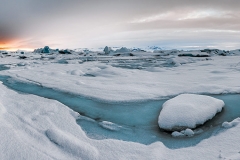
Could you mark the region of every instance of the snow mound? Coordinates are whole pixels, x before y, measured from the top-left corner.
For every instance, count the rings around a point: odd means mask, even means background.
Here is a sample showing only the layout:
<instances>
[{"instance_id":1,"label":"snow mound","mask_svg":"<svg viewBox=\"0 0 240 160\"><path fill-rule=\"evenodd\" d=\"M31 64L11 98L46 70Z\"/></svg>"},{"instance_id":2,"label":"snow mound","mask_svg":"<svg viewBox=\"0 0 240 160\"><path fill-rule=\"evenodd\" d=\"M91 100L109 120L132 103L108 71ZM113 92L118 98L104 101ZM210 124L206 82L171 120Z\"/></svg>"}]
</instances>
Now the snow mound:
<instances>
[{"instance_id":1,"label":"snow mound","mask_svg":"<svg viewBox=\"0 0 240 160\"><path fill-rule=\"evenodd\" d=\"M190 59L187 59L178 57L173 57L175 58L169 58L166 62L167 64L171 64L177 67L178 66L182 65L183 64L191 63L194 62Z\"/></svg>"},{"instance_id":2,"label":"snow mound","mask_svg":"<svg viewBox=\"0 0 240 160\"><path fill-rule=\"evenodd\" d=\"M235 126L239 124L240 122L240 118L238 118L236 119L231 122L224 122L222 125L222 127L226 128L230 128Z\"/></svg>"},{"instance_id":3,"label":"snow mound","mask_svg":"<svg viewBox=\"0 0 240 160\"><path fill-rule=\"evenodd\" d=\"M163 104L163 106L159 116L158 121L159 127L165 130L172 131L180 131L189 128L191 129L196 127L198 125L204 124L207 120L212 119L216 114L217 113L221 111L224 106L225 105L223 101L209 96L198 95L192 94L182 94L170 100L169 100Z\"/></svg>"},{"instance_id":4,"label":"snow mound","mask_svg":"<svg viewBox=\"0 0 240 160\"><path fill-rule=\"evenodd\" d=\"M79 70L74 70L70 71L70 74L73 75L81 76L85 74L83 71Z\"/></svg>"},{"instance_id":5,"label":"snow mound","mask_svg":"<svg viewBox=\"0 0 240 160\"><path fill-rule=\"evenodd\" d=\"M97 149L85 142L80 140L74 136L69 133L65 133L62 131L61 130L52 128L53 129L50 129L46 130L46 135L49 139L51 141L55 144L61 149L63 149L63 151L66 151L73 155L80 157L84 157L84 159L97 159L98 152Z\"/></svg>"}]
</instances>

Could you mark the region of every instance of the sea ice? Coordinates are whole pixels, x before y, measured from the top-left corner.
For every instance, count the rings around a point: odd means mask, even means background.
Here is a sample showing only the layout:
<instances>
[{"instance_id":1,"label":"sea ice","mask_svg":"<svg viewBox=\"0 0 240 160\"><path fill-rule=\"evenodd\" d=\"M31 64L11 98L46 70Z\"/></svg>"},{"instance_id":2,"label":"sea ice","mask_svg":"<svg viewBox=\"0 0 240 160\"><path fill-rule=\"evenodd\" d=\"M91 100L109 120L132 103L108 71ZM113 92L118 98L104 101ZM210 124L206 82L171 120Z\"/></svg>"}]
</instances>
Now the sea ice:
<instances>
[{"instance_id":1,"label":"sea ice","mask_svg":"<svg viewBox=\"0 0 240 160\"><path fill-rule=\"evenodd\" d=\"M207 120L212 119L215 115L217 113L221 111L224 106L225 105L223 101L209 96L190 94L182 94L170 100L169 100L163 104L162 110L161 110L158 121L159 127L165 130L172 131L180 131L189 128L194 128L198 125L204 124Z\"/></svg>"},{"instance_id":2,"label":"sea ice","mask_svg":"<svg viewBox=\"0 0 240 160\"><path fill-rule=\"evenodd\" d=\"M231 122L224 122L222 125L222 127L226 128L230 128L235 126L239 124L240 122L240 118L238 118L236 119Z\"/></svg>"},{"instance_id":3,"label":"sea ice","mask_svg":"<svg viewBox=\"0 0 240 160\"><path fill-rule=\"evenodd\" d=\"M156 53L144 52L134 52L134 56L129 56L134 51L114 53L122 56L116 57L111 55L103 55L102 48L100 52L93 52L88 49L75 50L69 54L59 54L58 50L50 50L50 54L43 54L26 52L22 56L20 51L16 52L8 52L8 54L1 54L0 64L10 68L8 71L1 67L1 75L7 75L15 79L30 83L37 83L44 87L48 87L72 93L99 99L111 101L130 101L150 99L155 99L178 95L182 93L212 94L231 93L240 93L239 83L240 73L239 50L232 51L204 50L205 54L209 54L212 58L196 57L177 57L184 51L172 50L160 50ZM240 126L238 118L232 122L224 122L222 126L227 128L219 128L217 134L201 141L197 144L190 147L175 149L166 148L161 141L147 145L131 142L111 139L97 140L87 137L81 127L76 124L77 113L72 111L62 104L53 100L39 97L28 94L21 94L14 92L0 84L0 137L1 141L0 150L0 159L101 159L217 159L221 158L234 159L239 159ZM188 122L191 120L208 119L205 116L211 117L215 115L217 109L215 105L212 108L209 104L215 104L215 101L210 103L204 99L201 103L205 102L207 109L197 103L200 107L196 107L186 110L176 110L168 116L180 116L176 113L182 113L186 116L193 116L188 119L186 117L176 120ZM113 132L108 129L114 129L116 122L112 124L106 121L98 124L108 128L107 132ZM139 114L139 109L136 109L132 116L125 119L129 121L135 117L136 113ZM144 117L138 115L140 123L148 118L144 113ZM204 112L203 116L194 116L201 111ZM139 65L137 68L133 69L136 61ZM123 114L114 114L124 119ZM96 105L89 105L89 107L99 107ZM113 112L109 109L103 112ZM226 112L236 112L226 109ZM185 133L192 133L190 129ZM123 129L114 132L120 133ZM195 113L193 109L199 109ZM233 120L229 116L228 121ZM227 57L220 57L225 54ZM115 67L121 65L125 67ZM189 97L184 100L189 101ZM214 111L210 113L210 108ZM197 134L195 129L193 134ZM173 145L177 142L173 140ZM170 67L174 65L179 67ZM15 82L10 80L9 83ZM183 132L177 132L183 134Z\"/></svg>"},{"instance_id":4,"label":"sea ice","mask_svg":"<svg viewBox=\"0 0 240 160\"><path fill-rule=\"evenodd\" d=\"M127 47L123 47L121 48L116 50L115 53L120 53L131 52L131 49L125 48Z\"/></svg>"},{"instance_id":5,"label":"sea ice","mask_svg":"<svg viewBox=\"0 0 240 160\"><path fill-rule=\"evenodd\" d=\"M171 135L174 137L179 137L186 136L190 137L194 135L195 134L194 131L188 128L187 129L180 132L176 131L174 131Z\"/></svg>"},{"instance_id":6,"label":"sea ice","mask_svg":"<svg viewBox=\"0 0 240 160\"><path fill-rule=\"evenodd\" d=\"M109 54L109 53L113 52L112 48L107 46L106 46L103 51L104 51L105 54Z\"/></svg>"},{"instance_id":7,"label":"sea ice","mask_svg":"<svg viewBox=\"0 0 240 160\"><path fill-rule=\"evenodd\" d=\"M111 122L105 121L103 121L98 124L104 128L109 129L107 130L118 131L121 129L121 126L118 125Z\"/></svg>"}]
</instances>

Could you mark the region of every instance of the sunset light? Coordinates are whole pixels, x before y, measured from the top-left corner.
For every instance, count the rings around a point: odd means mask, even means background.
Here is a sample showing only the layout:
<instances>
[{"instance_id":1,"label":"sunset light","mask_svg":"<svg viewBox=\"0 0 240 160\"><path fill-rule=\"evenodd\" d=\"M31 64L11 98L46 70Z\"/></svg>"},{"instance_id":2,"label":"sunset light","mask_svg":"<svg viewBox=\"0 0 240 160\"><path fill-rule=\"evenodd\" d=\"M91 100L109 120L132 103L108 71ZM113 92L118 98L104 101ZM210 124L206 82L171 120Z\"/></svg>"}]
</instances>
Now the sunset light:
<instances>
[{"instance_id":1,"label":"sunset light","mask_svg":"<svg viewBox=\"0 0 240 160\"><path fill-rule=\"evenodd\" d=\"M101 1L94 0L92 1L73 0L69 1L59 0L59 2L52 0L48 1L46 0L38 1L20 0L18 7L14 7L16 2L4 0L4 7L0 6L0 41L13 40L18 40L18 43L7 43L7 45L2 45L1 48L5 48L9 50L20 49L34 49L46 46L50 46L53 48L73 48L85 47L96 48L103 47L107 45L112 46L141 47L156 45L167 48L183 48L188 49L182 46L200 46L205 49L208 46L221 46L222 49L230 49L223 43L229 43L234 44L231 49L240 48L239 37L240 14L237 1L232 2L220 0L221 1L209 1L205 4L199 1L177 1L160 1L153 0L149 2L142 0L136 4L136 0L128 2L122 1L117 2ZM194 34L194 40L191 35L194 30L199 30L203 31ZM224 34L230 30L236 33ZM8 8L14 8L10 13ZM223 37L220 40L219 36Z\"/></svg>"},{"instance_id":2,"label":"sunset light","mask_svg":"<svg viewBox=\"0 0 240 160\"><path fill-rule=\"evenodd\" d=\"M0 160L231 160L240 160L240 0L0 0Z\"/></svg>"},{"instance_id":3,"label":"sunset light","mask_svg":"<svg viewBox=\"0 0 240 160\"><path fill-rule=\"evenodd\" d=\"M10 41L8 42L3 42L1 43L0 41L0 50L10 51L23 50L29 51L33 51L34 48L29 47L25 46L19 46L19 45L17 41Z\"/></svg>"}]
</instances>

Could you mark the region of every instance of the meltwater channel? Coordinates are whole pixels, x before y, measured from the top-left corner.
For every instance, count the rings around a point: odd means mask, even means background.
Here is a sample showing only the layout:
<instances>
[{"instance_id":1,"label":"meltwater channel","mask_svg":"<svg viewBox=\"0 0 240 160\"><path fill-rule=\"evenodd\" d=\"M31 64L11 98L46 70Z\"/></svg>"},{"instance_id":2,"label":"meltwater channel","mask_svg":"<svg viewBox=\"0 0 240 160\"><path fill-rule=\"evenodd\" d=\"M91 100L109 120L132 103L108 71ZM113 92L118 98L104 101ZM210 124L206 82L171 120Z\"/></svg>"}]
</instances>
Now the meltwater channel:
<instances>
[{"instance_id":1,"label":"meltwater channel","mask_svg":"<svg viewBox=\"0 0 240 160\"><path fill-rule=\"evenodd\" d=\"M179 148L192 146L198 144L200 141L218 133L224 130L220 125L225 121L231 121L240 116L240 94L209 95L222 100L225 102L225 106L222 112L216 115L214 118L198 128L198 129L204 131L203 132L192 137L175 138L171 136L172 135L159 129L157 121L162 105L167 99L138 101L134 102L111 102L98 100L69 93L50 88L47 88L37 84L22 82L7 76L0 76L0 81L2 81L5 86L22 94L32 94L47 98L56 100L64 104L75 111L80 113L81 116L77 119L77 122L90 138L95 139L116 139L126 141L130 141L145 144L147 145L159 141L164 142L164 145L170 148ZM0 68L4 70L8 68Z\"/></svg>"}]
</instances>

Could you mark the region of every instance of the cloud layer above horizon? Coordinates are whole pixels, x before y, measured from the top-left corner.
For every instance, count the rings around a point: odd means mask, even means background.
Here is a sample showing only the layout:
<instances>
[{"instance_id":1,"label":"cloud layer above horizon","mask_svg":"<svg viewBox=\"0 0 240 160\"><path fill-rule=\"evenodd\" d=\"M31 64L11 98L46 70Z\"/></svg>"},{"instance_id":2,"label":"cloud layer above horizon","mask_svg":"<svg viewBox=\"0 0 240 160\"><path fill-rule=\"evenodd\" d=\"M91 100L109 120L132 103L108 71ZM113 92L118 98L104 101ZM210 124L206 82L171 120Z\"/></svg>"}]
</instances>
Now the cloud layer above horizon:
<instances>
[{"instance_id":1,"label":"cloud layer above horizon","mask_svg":"<svg viewBox=\"0 0 240 160\"><path fill-rule=\"evenodd\" d=\"M200 1L192 0L170 0L166 1L162 0L124 0L120 1L104 0L43 0L39 1L35 0L0 0L0 48L38 48L47 45L55 48L102 47L106 45L113 46L120 46L135 47L154 45L162 47L187 49L200 48L216 48L229 49L240 48L240 13L239 9L240 5L240 0L204 0Z\"/></svg>"}]
</instances>

